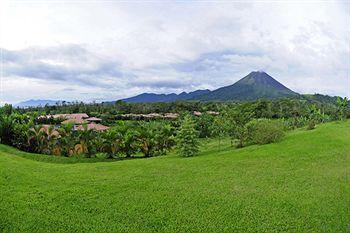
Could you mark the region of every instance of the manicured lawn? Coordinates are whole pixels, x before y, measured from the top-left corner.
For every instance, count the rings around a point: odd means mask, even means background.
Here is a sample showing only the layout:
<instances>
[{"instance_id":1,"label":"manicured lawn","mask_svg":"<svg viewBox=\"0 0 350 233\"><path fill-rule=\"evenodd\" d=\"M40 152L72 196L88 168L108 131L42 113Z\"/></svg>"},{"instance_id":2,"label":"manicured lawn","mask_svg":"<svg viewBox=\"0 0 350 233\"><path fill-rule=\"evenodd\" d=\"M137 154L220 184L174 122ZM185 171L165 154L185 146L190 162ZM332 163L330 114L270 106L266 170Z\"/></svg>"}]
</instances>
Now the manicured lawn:
<instances>
[{"instance_id":1,"label":"manicured lawn","mask_svg":"<svg viewBox=\"0 0 350 233\"><path fill-rule=\"evenodd\" d=\"M330 232L350 232L350 122L324 124L313 131L298 130L291 133L280 143L262 146L253 146L238 150L229 148L228 140L219 153L216 140L204 142L200 156L189 158L180 158L172 154L162 157L111 162L80 163L76 160L27 154L5 146L0 145L0 232L157 232Z\"/></svg>"}]
</instances>

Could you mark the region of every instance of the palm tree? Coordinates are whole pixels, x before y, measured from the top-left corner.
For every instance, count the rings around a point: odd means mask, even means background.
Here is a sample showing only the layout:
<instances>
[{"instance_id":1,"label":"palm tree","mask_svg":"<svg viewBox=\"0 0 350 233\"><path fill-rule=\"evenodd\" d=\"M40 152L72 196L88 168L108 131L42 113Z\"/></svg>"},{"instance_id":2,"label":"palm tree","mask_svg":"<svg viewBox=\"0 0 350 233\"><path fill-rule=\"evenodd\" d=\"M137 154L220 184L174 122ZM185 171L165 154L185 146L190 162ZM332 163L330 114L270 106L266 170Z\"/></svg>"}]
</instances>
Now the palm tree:
<instances>
[{"instance_id":1,"label":"palm tree","mask_svg":"<svg viewBox=\"0 0 350 233\"><path fill-rule=\"evenodd\" d=\"M44 149L44 142L45 138L44 133L42 129L42 125L34 125L34 127L30 129L28 137L28 143L33 151L39 153L41 153Z\"/></svg>"},{"instance_id":2,"label":"palm tree","mask_svg":"<svg viewBox=\"0 0 350 233\"><path fill-rule=\"evenodd\" d=\"M155 139L156 143L156 150L159 155L163 155L166 154L167 150L169 150L175 143L175 139L173 135L173 128L168 124L164 122L161 122L157 123L153 126L154 130Z\"/></svg>"},{"instance_id":3,"label":"palm tree","mask_svg":"<svg viewBox=\"0 0 350 233\"><path fill-rule=\"evenodd\" d=\"M124 133L123 137L122 150L125 154L127 158L129 158L137 151L137 147L136 140L137 142L138 132L135 130L131 129L127 129Z\"/></svg>"},{"instance_id":4,"label":"palm tree","mask_svg":"<svg viewBox=\"0 0 350 233\"><path fill-rule=\"evenodd\" d=\"M113 156L117 156L120 152L121 151L120 149L122 146L123 140L123 136L119 131L114 128L108 130L103 136L105 140L108 144L108 152Z\"/></svg>"},{"instance_id":5,"label":"palm tree","mask_svg":"<svg viewBox=\"0 0 350 233\"><path fill-rule=\"evenodd\" d=\"M76 143L76 139L75 138L72 134L73 129L73 125L71 124L65 124L67 125L62 125L61 128L58 129L60 136L58 144L59 147L60 145L61 150L66 156L70 156L74 155L75 151L74 146L75 148Z\"/></svg>"},{"instance_id":6,"label":"palm tree","mask_svg":"<svg viewBox=\"0 0 350 233\"><path fill-rule=\"evenodd\" d=\"M78 131L78 136L80 144L81 149L81 153L86 154L86 155L89 154L89 150L92 140L94 137L94 133L90 128L89 130L86 124L84 126L83 124L83 129Z\"/></svg>"},{"instance_id":7,"label":"palm tree","mask_svg":"<svg viewBox=\"0 0 350 233\"><path fill-rule=\"evenodd\" d=\"M94 138L92 143L93 151L96 153L102 153L108 151L108 149L109 145L107 140L105 139L104 135L105 131L104 133L97 133Z\"/></svg>"},{"instance_id":8,"label":"palm tree","mask_svg":"<svg viewBox=\"0 0 350 233\"><path fill-rule=\"evenodd\" d=\"M44 147L43 153L48 154L52 154L56 146L57 142L58 135L57 134L57 130L56 132L54 128L52 125L47 128L42 128L43 135L43 139Z\"/></svg>"},{"instance_id":9,"label":"palm tree","mask_svg":"<svg viewBox=\"0 0 350 233\"><path fill-rule=\"evenodd\" d=\"M156 136L155 123L153 122L145 123L144 121L142 124L141 122L139 129L138 138L137 138L139 143L141 152L143 153L144 157L150 157L154 155L156 151L154 150L156 146Z\"/></svg>"}]
</instances>

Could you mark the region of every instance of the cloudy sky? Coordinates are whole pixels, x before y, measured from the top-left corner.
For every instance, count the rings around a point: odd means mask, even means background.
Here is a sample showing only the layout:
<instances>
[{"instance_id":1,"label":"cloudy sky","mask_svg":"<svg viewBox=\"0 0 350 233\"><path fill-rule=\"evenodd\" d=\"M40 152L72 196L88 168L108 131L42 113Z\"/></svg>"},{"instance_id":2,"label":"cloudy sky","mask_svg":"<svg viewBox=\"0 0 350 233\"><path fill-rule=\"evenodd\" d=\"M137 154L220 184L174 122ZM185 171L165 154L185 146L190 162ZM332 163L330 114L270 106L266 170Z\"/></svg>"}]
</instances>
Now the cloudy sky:
<instances>
[{"instance_id":1,"label":"cloudy sky","mask_svg":"<svg viewBox=\"0 0 350 233\"><path fill-rule=\"evenodd\" d=\"M0 2L1 93L0 102L14 103L29 99L79 100L88 101L114 100L145 92L166 93L188 91L207 88L212 89L233 83L250 72L256 70L264 70L291 89L301 93L321 93L333 95L350 96L350 1L314 1L306 3L302 1L291 1L280 3L273 1L245 2L219 1L179 1L175 2L153 1L136 2L132 1L5 1Z\"/></svg>"}]
</instances>

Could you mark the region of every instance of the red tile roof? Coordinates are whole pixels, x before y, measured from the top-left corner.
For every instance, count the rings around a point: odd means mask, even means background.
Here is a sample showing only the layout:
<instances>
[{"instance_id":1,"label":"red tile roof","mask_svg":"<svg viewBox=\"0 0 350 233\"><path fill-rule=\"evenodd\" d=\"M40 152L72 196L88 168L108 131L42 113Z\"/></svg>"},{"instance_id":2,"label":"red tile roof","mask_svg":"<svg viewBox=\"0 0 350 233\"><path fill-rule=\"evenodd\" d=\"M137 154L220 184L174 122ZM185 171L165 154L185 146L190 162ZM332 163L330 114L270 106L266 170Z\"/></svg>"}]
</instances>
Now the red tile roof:
<instances>
[{"instance_id":1,"label":"red tile roof","mask_svg":"<svg viewBox=\"0 0 350 233\"><path fill-rule=\"evenodd\" d=\"M102 124L89 123L88 125L87 123L87 128L88 130L103 131L108 130L110 127L102 125ZM84 125L80 125L75 129L80 130L85 130L85 129Z\"/></svg>"},{"instance_id":2,"label":"red tile roof","mask_svg":"<svg viewBox=\"0 0 350 233\"><path fill-rule=\"evenodd\" d=\"M58 119L56 118L67 119L84 119L90 117L85 113L76 113L72 114L57 114L53 115L53 118Z\"/></svg>"},{"instance_id":3,"label":"red tile roof","mask_svg":"<svg viewBox=\"0 0 350 233\"><path fill-rule=\"evenodd\" d=\"M102 119L94 117L91 117L84 120L91 121L102 121Z\"/></svg>"},{"instance_id":4,"label":"red tile roof","mask_svg":"<svg viewBox=\"0 0 350 233\"><path fill-rule=\"evenodd\" d=\"M73 119L68 119L60 123L63 124L82 124L89 123L85 120L83 119L79 119L71 118Z\"/></svg>"}]
</instances>

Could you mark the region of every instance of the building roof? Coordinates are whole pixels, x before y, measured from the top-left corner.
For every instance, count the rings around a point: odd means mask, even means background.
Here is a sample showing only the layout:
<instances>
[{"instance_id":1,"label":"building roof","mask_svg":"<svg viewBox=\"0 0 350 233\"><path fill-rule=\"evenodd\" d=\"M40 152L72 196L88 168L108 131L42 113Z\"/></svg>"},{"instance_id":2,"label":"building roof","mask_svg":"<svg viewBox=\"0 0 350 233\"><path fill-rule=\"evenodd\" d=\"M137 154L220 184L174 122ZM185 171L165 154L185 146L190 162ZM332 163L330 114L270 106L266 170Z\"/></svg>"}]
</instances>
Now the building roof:
<instances>
[{"instance_id":1,"label":"building roof","mask_svg":"<svg viewBox=\"0 0 350 233\"><path fill-rule=\"evenodd\" d=\"M158 113L151 113L147 114L143 114L142 116L146 118L158 118L162 117L162 115Z\"/></svg>"},{"instance_id":2,"label":"building roof","mask_svg":"<svg viewBox=\"0 0 350 233\"><path fill-rule=\"evenodd\" d=\"M179 117L179 114L177 113L165 113L164 116L164 118L175 119Z\"/></svg>"},{"instance_id":3,"label":"building roof","mask_svg":"<svg viewBox=\"0 0 350 233\"><path fill-rule=\"evenodd\" d=\"M210 115L215 115L213 116L219 115L219 112L211 111L207 111L206 113Z\"/></svg>"},{"instance_id":4,"label":"building roof","mask_svg":"<svg viewBox=\"0 0 350 233\"><path fill-rule=\"evenodd\" d=\"M95 117L91 117L84 120L89 121L102 121L102 119L100 118Z\"/></svg>"},{"instance_id":5,"label":"building roof","mask_svg":"<svg viewBox=\"0 0 350 233\"><path fill-rule=\"evenodd\" d=\"M83 119L79 119L71 118L73 119L68 119L60 123L63 124L84 124L89 122Z\"/></svg>"},{"instance_id":6,"label":"building roof","mask_svg":"<svg viewBox=\"0 0 350 233\"><path fill-rule=\"evenodd\" d=\"M75 113L73 114L57 114L53 115L52 114L53 118L58 119L58 118L65 119L84 119L90 117L85 113Z\"/></svg>"},{"instance_id":7,"label":"building roof","mask_svg":"<svg viewBox=\"0 0 350 233\"><path fill-rule=\"evenodd\" d=\"M103 124L90 123L86 125L88 130L103 131L108 130L110 127L102 125ZM85 130L84 125L80 125L75 129L80 130Z\"/></svg>"}]
</instances>

